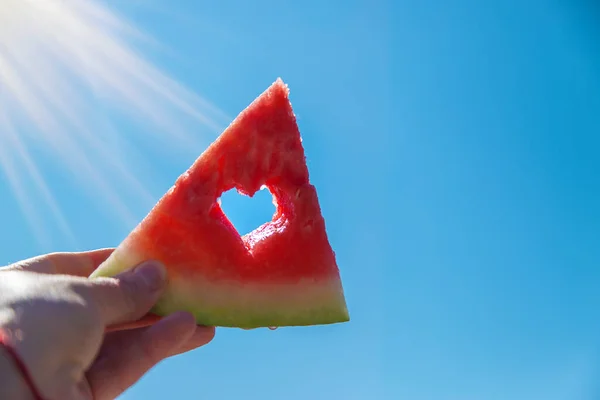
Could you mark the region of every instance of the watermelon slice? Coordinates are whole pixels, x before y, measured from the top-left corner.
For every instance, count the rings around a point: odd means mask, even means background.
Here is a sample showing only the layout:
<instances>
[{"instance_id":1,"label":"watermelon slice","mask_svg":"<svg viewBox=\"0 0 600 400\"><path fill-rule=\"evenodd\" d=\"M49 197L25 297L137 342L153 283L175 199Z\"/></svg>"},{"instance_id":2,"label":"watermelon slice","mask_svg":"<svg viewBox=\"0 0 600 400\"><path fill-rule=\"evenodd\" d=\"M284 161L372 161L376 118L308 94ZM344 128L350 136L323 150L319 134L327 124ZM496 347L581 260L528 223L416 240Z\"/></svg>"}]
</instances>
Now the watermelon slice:
<instances>
[{"instance_id":1,"label":"watermelon slice","mask_svg":"<svg viewBox=\"0 0 600 400\"><path fill-rule=\"evenodd\" d=\"M328 239L315 188L310 182L299 131L289 99L287 86L279 79L241 113L178 180L143 220L90 277L113 276L148 259L160 260L166 265L169 281L166 291L152 311L159 316L183 310L193 313L199 325L249 328L327 324L349 321L349 317L336 260ZM241 237L221 208L218 200L223 192L235 188L242 194L252 196L264 185L272 193L276 209L272 220Z\"/></svg>"}]
</instances>

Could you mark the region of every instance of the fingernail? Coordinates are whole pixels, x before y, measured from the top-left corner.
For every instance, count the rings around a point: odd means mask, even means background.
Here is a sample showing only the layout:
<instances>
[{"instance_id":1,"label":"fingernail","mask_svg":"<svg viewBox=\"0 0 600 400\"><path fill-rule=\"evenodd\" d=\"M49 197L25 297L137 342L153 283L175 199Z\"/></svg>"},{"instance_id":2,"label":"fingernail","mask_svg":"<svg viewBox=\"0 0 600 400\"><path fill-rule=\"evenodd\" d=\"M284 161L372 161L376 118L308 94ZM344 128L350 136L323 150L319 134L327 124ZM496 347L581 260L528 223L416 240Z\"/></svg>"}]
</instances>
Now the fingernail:
<instances>
[{"instance_id":1,"label":"fingernail","mask_svg":"<svg viewBox=\"0 0 600 400\"><path fill-rule=\"evenodd\" d=\"M135 277L141 279L145 285L149 290L154 291L158 290L162 288L166 279L166 271L163 265L156 261L149 261L142 264L135 268L134 273Z\"/></svg>"}]
</instances>

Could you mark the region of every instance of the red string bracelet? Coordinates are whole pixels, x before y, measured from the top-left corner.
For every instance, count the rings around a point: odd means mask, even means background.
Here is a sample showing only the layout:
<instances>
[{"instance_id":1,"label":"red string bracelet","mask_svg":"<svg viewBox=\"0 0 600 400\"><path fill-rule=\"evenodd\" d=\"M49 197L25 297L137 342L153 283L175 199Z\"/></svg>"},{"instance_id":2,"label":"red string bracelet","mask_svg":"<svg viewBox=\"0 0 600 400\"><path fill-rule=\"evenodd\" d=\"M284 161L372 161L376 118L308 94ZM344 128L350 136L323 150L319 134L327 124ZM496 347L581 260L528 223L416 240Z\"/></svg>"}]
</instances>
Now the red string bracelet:
<instances>
[{"instance_id":1,"label":"red string bracelet","mask_svg":"<svg viewBox=\"0 0 600 400\"><path fill-rule=\"evenodd\" d=\"M0 328L0 347L4 349L10 356L17 367L30 390L35 400L43 400L43 398L35 385L31 376L21 357L18 354L11 344L8 335Z\"/></svg>"}]
</instances>

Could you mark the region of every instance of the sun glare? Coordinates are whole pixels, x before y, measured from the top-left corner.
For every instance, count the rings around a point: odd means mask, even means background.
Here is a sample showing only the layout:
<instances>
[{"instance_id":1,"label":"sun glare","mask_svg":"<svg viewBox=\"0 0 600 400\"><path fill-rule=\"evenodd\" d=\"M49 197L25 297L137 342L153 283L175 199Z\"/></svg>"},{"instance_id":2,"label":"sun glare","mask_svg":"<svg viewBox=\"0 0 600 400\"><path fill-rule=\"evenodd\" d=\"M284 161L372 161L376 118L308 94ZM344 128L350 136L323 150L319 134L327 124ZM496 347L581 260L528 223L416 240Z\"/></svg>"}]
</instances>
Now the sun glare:
<instances>
[{"instance_id":1,"label":"sun glare","mask_svg":"<svg viewBox=\"0 0 600 400\"><path fill-rule=\"evenodd\" d=\"M127 156L117 144L127 140L106 115L125 116L151 139L159 141L160 145L198 148L198 142L219 131L228 118L204 99L188 90L151 63L140 51L136 44L152 41L106 5L97 0L2 0L0 7L0 166L12 191L39 240L43 243L48 237L37 221L40 212L30 199L37 198L43 200L63 234L72 239L73 235L32 153L32 147L40 148L74 175L83 184L95 188L102 201L116 213L115 217L131 223L132 215L107 177L106 171L110 170L129 188L148 201L153 200L139 180L128 171ZM193 132L184 124L185 119L194 127ZM94 158L102 161L100 167Z\"/></svg>"}]
</instances>

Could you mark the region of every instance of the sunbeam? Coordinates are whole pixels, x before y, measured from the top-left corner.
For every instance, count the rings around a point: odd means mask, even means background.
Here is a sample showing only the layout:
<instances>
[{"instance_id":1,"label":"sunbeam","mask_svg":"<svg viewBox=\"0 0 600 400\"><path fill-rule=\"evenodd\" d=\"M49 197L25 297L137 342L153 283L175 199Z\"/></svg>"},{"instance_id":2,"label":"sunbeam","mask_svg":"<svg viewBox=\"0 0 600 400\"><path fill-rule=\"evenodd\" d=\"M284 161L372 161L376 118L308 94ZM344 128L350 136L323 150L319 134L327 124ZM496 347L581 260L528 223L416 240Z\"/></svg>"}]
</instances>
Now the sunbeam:
<instances>
[{"instance_id":1,"label":"sunbeam","mask_svg":"<svg viewBox=\"0 0 600 400\"><path fill-rule=\"evenodd\" d=\"M144 140L151 140L174 149L200 149L205 141L221 129L229 118L200 96L194 94L151 63L135 45L153 41L106 5L97 0L2 0L0 7L0 167L40 243L47 243L48 234L40 227L39 210L33 199L41 199L49 210L60 231L74 243L74 236L52 193L56 188L49 187L29 150L34 147L45 152L62 167L71 172L83 189L94 190L94 195L115 213L115 217L131 226L135 218L114 186L120 185L134 192L144 205L150 204L154 199L139 180L131 174L123 148L130 138L112 128L110 116L126 116L143 132ZM107 171L118 178L120 182L109 179Z\"/></svg>"}]
</instances>

